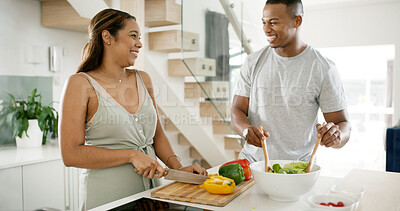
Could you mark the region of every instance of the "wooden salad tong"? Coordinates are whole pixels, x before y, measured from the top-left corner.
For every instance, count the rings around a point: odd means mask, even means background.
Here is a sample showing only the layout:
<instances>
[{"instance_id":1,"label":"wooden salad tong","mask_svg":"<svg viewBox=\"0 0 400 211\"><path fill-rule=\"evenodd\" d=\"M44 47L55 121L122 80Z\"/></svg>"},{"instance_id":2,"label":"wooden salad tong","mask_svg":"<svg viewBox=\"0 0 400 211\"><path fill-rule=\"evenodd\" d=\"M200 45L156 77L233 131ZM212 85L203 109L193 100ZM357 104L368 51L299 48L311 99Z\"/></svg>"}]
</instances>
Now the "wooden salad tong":
<instances>
[{"instance_id":1,"label":"wooden salad tong","mask_svg":"<svg viewBox=\"0 0 400 211\"><path fill-rule=\"evenodd\" d=\"M272 169L269 164L269 161L266 143L266 138L265 136L264 140L261 141L261 144L263 149L265 161L265 172L269 172L271 169L272 171ZM261 131L264 137L264 131L262 126L259 126L259 128Z\"/></svg>"},{"instance_id":2,"label":"wooden salad tong","mask_svg":"<svg viewBox=\"0 0 400 211\"><path fill-rule=\"evenodd\" d=\"M322 136L318 138L314 148L311 156L306 169L305 172L306 173L312 172L311 171L314 163L315 157L315 155L319 145L320 145L322 138ZM323 128L326 124L325 121L322 125Z\"/></svg>"}]
</instances>

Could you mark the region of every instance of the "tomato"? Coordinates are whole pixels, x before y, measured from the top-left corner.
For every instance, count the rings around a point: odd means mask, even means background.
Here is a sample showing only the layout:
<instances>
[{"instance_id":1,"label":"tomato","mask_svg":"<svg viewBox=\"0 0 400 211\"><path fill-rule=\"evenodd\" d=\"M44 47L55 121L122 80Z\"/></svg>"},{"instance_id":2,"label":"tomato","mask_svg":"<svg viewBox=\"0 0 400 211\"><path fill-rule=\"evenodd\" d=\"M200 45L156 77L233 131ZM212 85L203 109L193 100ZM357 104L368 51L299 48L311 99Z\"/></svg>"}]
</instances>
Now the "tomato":
<instances>
[{"instance_id":1,"label":"tomato","mask_svg":"<svg viewBox=\"0 0 400 211\"><path fill-rule=\"evenodd\" d=\"M336 207L336 204L335 204L331 202L330 202L326 205L329 206Z\"/></svg>"},{"instance_id":2,"label":"tomato","mask_svg":"<svg viewBox=\"0 0 400 211\"><path fill-rule=\"evenodd\" d=\"M344 203L340 201L336 204L332 202L324 203L319 203L319 205L327 206L332 207L344 207Z\"/></svg>"}]
</instances>

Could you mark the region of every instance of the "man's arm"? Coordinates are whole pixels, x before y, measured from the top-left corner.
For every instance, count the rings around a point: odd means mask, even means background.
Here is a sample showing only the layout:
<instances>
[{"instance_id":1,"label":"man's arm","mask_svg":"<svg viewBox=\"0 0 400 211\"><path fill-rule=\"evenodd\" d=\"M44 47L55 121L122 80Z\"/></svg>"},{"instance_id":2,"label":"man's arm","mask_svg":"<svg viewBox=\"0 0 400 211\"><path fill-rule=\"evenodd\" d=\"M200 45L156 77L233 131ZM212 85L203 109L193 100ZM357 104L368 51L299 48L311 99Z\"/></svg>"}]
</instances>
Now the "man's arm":
<instances>
[{"instance_id":1,"label":"man's arm","mask_svg":"<svg viewBox=\"0 0 400 211\"><path fill-rule=\"evenodd\" d=\"M344 146L349 140L351 131L351 126L348 120L347 110L343 110L335 112L327 113L323 113L325 120L327 123L325 127L322 127L322 125L318 124L317 125L318 134L317 135L319 138L323 134L323 137L321 141L321 145L328 147L336 148L340 148Z\"/></svg>"},{"instance_id":2,"label":"man's arm","mask_svg":"<svg viewBox=\"0 0 400 211\"><path fill-rule=\"evenodd\" d=\"M235 95L233 101L232 107L231 122L232 127L237 134L242 135L244 130L247 128L250 128L246 137L244 137L248 143L258 147L261 147L261 140L263 140L265 136L269 137L269 136L268 132L264 132L264 136L262 133L259 129L258 126L252 126L251 123L247 117L248 115L249 99L250 98L241 96Z\"/></svg>"}]
</instances>

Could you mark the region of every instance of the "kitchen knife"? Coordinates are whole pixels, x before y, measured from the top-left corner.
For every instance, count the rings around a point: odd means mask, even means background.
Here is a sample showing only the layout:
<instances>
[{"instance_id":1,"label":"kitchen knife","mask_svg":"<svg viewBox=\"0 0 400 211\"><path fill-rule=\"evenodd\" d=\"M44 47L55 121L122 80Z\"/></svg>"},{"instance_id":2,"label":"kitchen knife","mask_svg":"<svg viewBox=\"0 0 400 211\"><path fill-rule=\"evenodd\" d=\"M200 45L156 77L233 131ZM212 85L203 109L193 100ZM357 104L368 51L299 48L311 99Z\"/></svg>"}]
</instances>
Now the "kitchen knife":
<instances>
[{"instance_id":1,"label":"kitchen knife","mask_svg":"<svg viewBox=\"0 0 400 211\"><path fill-rule=\"evenodd\" d=\"M210 179L208 178L210 177L201 175L183 171L178 170L170 169L167 168L165 172L163 177L168 180L172 180L185 183L198 184L203 184L206 179Z\"/></svg>"}]
</instances>

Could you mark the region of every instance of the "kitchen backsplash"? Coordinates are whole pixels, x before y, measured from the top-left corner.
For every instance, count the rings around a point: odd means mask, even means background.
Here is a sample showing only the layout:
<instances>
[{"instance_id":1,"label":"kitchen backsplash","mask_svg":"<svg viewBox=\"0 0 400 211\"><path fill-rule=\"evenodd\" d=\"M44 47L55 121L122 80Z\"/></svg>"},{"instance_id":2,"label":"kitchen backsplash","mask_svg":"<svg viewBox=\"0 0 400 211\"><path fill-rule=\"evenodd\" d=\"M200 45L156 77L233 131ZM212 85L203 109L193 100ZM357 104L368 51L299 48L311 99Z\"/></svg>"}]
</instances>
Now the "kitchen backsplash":
<instances>
[{"instance_id":1,"label":"kitchen backsplash","mask_svg":"<svg viewBox=\"0 0 400 211\"><path fill-rule=\"evenodd\" d=\"M9 101L9 97L8 97L7 93L10 93L14 95L16 99L26 99L34 88L37 88L38 92L42 97L42 105L48 105L52 103L53 92L52 85L52 77L44 77L14 76L0 76L0 101ZM12 136L12 134L9 128L0 128L0 145L15 145L15 140Z\"/></svg>"}]
</instances>

